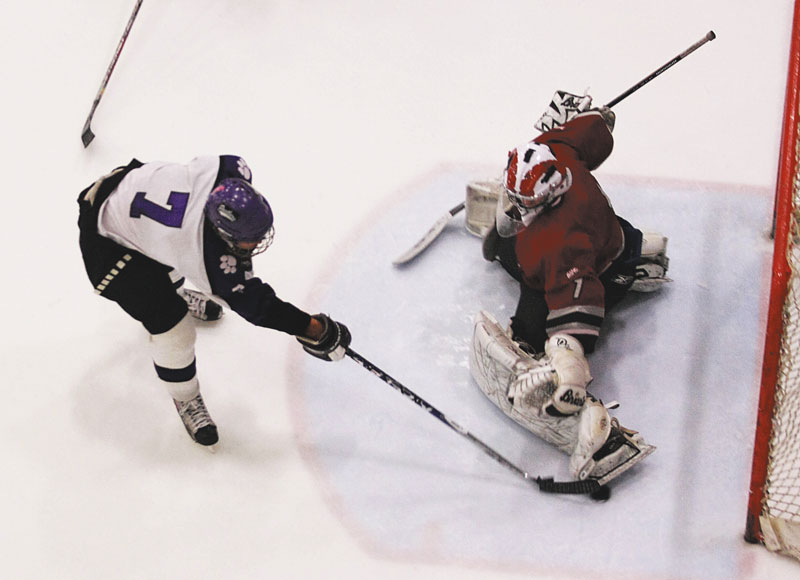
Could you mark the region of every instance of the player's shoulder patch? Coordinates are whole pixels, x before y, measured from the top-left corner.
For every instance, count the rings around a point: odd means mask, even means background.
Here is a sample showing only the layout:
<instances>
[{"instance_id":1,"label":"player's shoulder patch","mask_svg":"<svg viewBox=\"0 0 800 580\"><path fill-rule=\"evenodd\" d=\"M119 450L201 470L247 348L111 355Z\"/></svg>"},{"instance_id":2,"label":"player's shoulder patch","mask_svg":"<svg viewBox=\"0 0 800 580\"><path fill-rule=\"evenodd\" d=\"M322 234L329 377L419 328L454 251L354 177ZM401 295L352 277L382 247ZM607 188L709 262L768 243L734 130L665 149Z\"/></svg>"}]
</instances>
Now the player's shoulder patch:
<instances>
[{"instance_id":1,"label":"player's shoulder patch","mask_svg":"<svg viewBox=\"0 0 800 580\"><path fill-rule=\"evenodd\" d=\"M252 175L251 171L249 167L243 158L239 157L237 161L237 167L238 171L242 177L244 179L249 182L252 180Z\"/></svg>"},{"instance_id":2,"label":"player's shoulder patch","mask_svg":"<svg viewBox=\"0 0 800 580\"><path fill-rule=\"evenodd\" d=\"M219 266L224 274L235 274L237 271L238 262L236 258L232 255L228 254L223 254L220 258L220 262Z\"/></svg>"},{"instance_id":3,"label":"player's shoulder patch","mask_svg":"<svg viewBox=\"0 0 800 580\"><path fill-rule=\"evenodd\" d=\"M228 178L236 178L243 179L249 183L252 183L252 172L245 160L241 157L234 155L220 155L220 165L218 181Z\"/></svg>"}]
</instances>

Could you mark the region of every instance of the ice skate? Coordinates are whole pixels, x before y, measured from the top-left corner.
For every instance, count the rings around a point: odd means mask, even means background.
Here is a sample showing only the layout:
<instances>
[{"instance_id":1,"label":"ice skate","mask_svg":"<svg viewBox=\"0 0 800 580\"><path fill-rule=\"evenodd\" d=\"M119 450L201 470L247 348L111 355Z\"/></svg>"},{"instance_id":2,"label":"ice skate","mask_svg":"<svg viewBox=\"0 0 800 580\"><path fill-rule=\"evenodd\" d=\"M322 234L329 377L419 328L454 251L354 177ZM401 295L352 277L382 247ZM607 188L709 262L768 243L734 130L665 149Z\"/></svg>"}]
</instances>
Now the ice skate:
<instances>
[{"instance_id":1,"label":"ice skate","mask_svg":"<svg viewBox=\"0 0 800 580\"><path fill-rule=\"evenodd\" d=\"M666 276L669 265L669 259L666 254L668 238L660 234L652 232L644 232L643 237L641 255L641 263L636 267L635 280L631 287L631 291L645 293L654 292L661 289L665 284L673 281Z\"/></svg>"},{"instance_id":2,"label":"ice skate","mask_svg":"<svg viewBox=\"0 0 800 580\"><path fill-rule=\"evenodd\" d=\"M194 318L205 321L212 321L219 320L223 314L223 309L220 304L199 292L181 287L177 292L186 302L190 313Z\"/></svg>"},{"instance_id":3,"label":"ice skate","mask_svg":"<svg viewBox=\"0 0 800 580\"><path fill-rule=\"evenodd\" d=\"M597 480L602 486L640 462L653 452L657 448L646 443L642 437L636 432L621 426L616 418L612 418L610 434L604 445L593 455L592 460L593 465L589 477Z\"/></svg>"},{"instance_id":4,"label":"ice skate","mask_svg":"<svg viewBox=\"0 0 800 580\"><path fill-rule=\"evenodd\" d=\"M206 408L201 395L199 394L188 401L180 401L173 399L176 408L180 416L187 431L194 441L205 446L210 446L218 443L218 435L217 428Z\"/></svg>"}]
</instances>

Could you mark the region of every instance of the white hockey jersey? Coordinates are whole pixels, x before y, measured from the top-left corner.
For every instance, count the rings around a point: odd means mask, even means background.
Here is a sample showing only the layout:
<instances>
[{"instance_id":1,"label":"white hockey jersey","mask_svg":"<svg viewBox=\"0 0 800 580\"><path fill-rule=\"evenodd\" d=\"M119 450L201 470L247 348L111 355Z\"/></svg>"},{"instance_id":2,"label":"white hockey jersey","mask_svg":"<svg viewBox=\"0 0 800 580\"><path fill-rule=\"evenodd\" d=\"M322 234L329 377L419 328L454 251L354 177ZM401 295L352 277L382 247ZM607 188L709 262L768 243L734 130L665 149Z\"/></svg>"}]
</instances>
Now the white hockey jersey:
<instances>
[{"instance_id":1,"label":"white hockey jersey","mask_svg":"<svg viewBox=\"0 0 800 580\"><path fill-rule=\"evenodd\" d=\"M203 233L204 207L218 175L221 159L217 156L196 157L186 165L158 162L150 162L128 173L111 196L101 206L98 219L98 232L124 246L138 251L172 268L205 294L212 294L212 289L203 259ZM242 177L249 177L249 169L242 163Z\"/></svg>"},{"instance_id":2,"label":"white hockey jersey","mask_svg":"<svg viewBox=\"0 0 800 580\"><path fill-rule=\"evenodd\" d=\"M187 164L152 162L142 164L136 160L124 169L128 172L102 202L97 214L97 233L173 269L177 275L174 279L182 277L203 293L213 296L253 324L278 330L297 336L304 333L310 321L310 315L292 304L281 300L270 285L254 275L251 258L233 255L227 245L215 232L205 216L205 205L212 189L222 180L235 177L251 182L252 174L242 158L234 155L197 157Z\"/></svg>"}]
</instances>

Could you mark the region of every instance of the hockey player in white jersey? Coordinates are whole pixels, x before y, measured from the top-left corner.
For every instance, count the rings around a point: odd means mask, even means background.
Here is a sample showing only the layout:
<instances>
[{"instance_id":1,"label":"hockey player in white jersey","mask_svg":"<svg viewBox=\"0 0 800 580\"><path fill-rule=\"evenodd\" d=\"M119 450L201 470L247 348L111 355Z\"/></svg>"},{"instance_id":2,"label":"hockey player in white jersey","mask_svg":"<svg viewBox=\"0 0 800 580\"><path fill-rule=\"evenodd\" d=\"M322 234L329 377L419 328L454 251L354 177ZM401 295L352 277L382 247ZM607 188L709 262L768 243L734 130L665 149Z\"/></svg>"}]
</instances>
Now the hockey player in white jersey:
<instances>
[{"instance_id":1,"label":"hockey player in white jersey","mask_svg":"<svg viewBox=\"0 0 800 580\"><path fill-rule=\"evenodd\" d=\"M80 247L87 273L96 293L116 303L147 329L156 374L172 398L189 436L200 445L214 445L218 440L217 428L203 401L196 372L194 345L196 333L193 318L211 321L222 316L222 303L255 325L270 328L295 336L307 353L327 361L340 360L351 340L348 328L324 314L311 315L278 297L272 288L253 274L252 257L268 248L274 236L273 213L266 199L253 187L250 169L238 155L198 157L187 164L131 161L128 165L118 168L86 188L79 196ZM184 280L188 280L198 291L183 289Z\"/></svg>"}]
</instances>

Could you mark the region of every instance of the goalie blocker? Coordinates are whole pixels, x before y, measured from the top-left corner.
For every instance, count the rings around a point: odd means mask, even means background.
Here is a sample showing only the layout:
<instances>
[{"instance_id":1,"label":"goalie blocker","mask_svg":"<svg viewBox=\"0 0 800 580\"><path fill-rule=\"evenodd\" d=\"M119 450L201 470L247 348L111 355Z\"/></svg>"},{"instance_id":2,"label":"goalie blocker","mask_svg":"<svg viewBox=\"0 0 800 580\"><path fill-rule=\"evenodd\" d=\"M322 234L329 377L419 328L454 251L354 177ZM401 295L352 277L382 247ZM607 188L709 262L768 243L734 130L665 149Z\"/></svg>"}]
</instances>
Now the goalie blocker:
<instances>
[{"instance_id":1,"label":"goalie blocker","mask_svg":"<svg viewBox=\"0 0 800 580\"><path fill-rule=\"evenodd\" d=\"M539 360L522 350L487 312L481 310L476 317L470 359L470 372L485 395L511 419L570 456L570 471L575 480L593 479L604 485L641 461L656 449L634 431L622 427L616 418L611 417L603 403L584 390L591 378L587 363L578 342L565 335L557 335L548 341L547 351Z\"/></svg>"}]
</instances>

